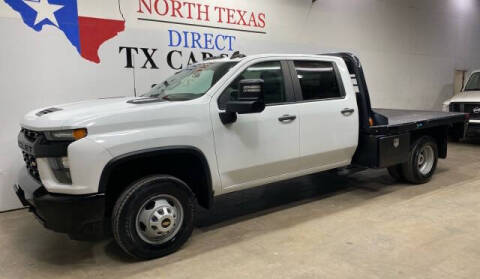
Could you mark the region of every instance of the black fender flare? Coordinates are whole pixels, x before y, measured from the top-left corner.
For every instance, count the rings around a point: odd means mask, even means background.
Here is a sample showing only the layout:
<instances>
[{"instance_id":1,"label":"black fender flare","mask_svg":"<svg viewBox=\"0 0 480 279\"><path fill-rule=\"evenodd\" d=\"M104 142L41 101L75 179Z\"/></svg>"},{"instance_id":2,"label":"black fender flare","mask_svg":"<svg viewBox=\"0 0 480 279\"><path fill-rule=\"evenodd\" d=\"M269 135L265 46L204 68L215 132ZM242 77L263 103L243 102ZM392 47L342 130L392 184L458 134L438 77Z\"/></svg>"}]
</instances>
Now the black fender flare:
<instances>
[{"instance_id":1,"label":"black fender flare","mask_svg":"<svg viewBox=\"0 0 480 279\"><path fill-rule=\"evenodd\" d=\"M192 146L166 146L168 147L151 148L135 151L120 155L111 159L105 166L100 177L99 184L98 193L105 193L106 191L107 185L113 170L118 166L129 161L144 158L158 157L163 155L180 154L189 154L194 156L200 160L206 179L206 188L208 200L205 206L208 208L212 207L214 192L212 186L212 179L209 165L205 155L200 149Z\"/></svg>"}]
</instances>

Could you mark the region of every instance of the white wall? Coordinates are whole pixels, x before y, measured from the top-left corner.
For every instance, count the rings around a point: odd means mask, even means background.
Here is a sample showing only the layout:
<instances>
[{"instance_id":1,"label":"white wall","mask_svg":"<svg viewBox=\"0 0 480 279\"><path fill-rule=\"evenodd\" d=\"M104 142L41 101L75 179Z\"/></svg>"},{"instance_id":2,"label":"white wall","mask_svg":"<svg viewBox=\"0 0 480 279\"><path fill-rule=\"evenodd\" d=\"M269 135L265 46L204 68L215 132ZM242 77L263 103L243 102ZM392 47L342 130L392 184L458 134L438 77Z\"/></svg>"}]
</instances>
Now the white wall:
<instances>
[{"instance_id":1,"label":"white wall","mask_svg":"<svg viewBox=\"0 0 480 279\"><path fill-rule=\"evenodd\" d=\"M0 134L0 211L20 206L11 190L18 170L23 165L16 141L20 119L25 112L38 107L84 99L117 95L132 95L133 79L131 69L125 69L125 53L119 53L119 46L129 46L158 48L154 58L160 69L136 69L137 91L141 92L173 72L166 64L166 54L173 49L189 52L190 49L168 47L168 29L184 30L227 34L237 36L234 47L247 54L263 52L296 52L319 53L327 51L352 51L358 54L362 59L371 93L373 105L377 107L423 109L440 109L442 101L452 95L454 70L480 68L480 3L476 0L317 0L313 5L310 0L216 1L197 1L199 3L245 9L266 14L265 35L141 21L137 19L138 0L121 0L121 8L126 20L125 30L103 44L98 52L102 63L96 64L82 58L57 28L46 25L41 32L36 32L23 23L18 13L1 0L0 5L0 32L2 40L0 47L0 117L2 130ZM78 0L78 4L87 15L97 17L118 15L118 6L111 0L99 2L92 0ZM145 59L138 55L135 63L139 68ZM224 26L212 22L208 25Z\"/></svg>"}]
</instances>

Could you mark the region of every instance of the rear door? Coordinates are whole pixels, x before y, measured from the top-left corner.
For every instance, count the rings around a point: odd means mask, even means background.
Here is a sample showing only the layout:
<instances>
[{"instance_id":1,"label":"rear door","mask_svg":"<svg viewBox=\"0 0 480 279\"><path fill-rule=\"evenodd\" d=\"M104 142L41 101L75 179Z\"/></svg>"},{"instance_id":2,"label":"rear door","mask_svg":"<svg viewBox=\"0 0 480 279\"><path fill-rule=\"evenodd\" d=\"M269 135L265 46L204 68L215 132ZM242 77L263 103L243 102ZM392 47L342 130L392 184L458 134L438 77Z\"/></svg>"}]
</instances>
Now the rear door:
<instances>
[{"instance_id":1,"label":"rear door","mask_svg":"<svg viewBox=\"0 0 480 279\"><path fill-rule=\"evenodd\" d=\"M295 94L297 99L300 129L300 169L307 174L328 169L349 165L358 143L359 124L356 99L350 76L344 63L337 64L334 60L314 60L300 59L289 62Z\"/></svg>"}]
</instances>

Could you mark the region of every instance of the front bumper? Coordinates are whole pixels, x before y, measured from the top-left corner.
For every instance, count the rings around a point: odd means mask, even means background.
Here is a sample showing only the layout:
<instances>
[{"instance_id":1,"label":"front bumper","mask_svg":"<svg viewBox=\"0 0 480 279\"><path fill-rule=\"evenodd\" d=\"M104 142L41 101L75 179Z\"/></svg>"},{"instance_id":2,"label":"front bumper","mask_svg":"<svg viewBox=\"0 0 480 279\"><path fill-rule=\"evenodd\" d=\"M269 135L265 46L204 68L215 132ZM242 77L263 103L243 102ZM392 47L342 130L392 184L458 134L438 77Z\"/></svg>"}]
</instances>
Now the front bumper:
<instances>
[{"instance_id":1,"label":"front bumper","mask_svg":"<svg viewBox=\"0 0 480 279\"><path fill-rule=\"evenodd\" d=\"M79 195L70 195L49 193L43 186L43 185L31 176L25 168L19 175L18 184L14 184L14 189L19 199L23 205L29 207L30 211L34 213L41 223L48 229L62 233L67 233L76 238L80 238L80 236L98 236L103 234L105 219L105 194Z\"/></svg>"}]
</instances>

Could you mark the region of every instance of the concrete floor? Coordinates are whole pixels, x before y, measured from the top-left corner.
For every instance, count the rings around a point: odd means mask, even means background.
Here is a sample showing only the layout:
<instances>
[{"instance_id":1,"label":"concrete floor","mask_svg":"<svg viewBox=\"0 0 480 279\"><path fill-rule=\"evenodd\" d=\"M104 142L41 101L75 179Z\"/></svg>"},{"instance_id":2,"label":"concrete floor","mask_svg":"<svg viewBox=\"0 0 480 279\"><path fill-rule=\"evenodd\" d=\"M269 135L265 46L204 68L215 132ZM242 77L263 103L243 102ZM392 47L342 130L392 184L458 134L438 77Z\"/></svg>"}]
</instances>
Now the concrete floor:
<instances>
[{"instance_id":1,"label":"concrete floor","mask_svg":"<svg viewBox=\"0 0 480 279\"><path fill-rule=\"evenodd\" d=\"M367 171L348 177L320 174L229 195L219 199L213 212L200 211L196 229L191 239L179 252L164 258L146 262L137 262L127 258L111 239L94 243L71 241L66 236L47 231L25 210L0 214L0 278L235 278L480 278L480 141L450 145L449 159L440 161L436 176L430 183L420 186L412 186L395 183L384 170Z\"/></svg>"}]
</instances>

